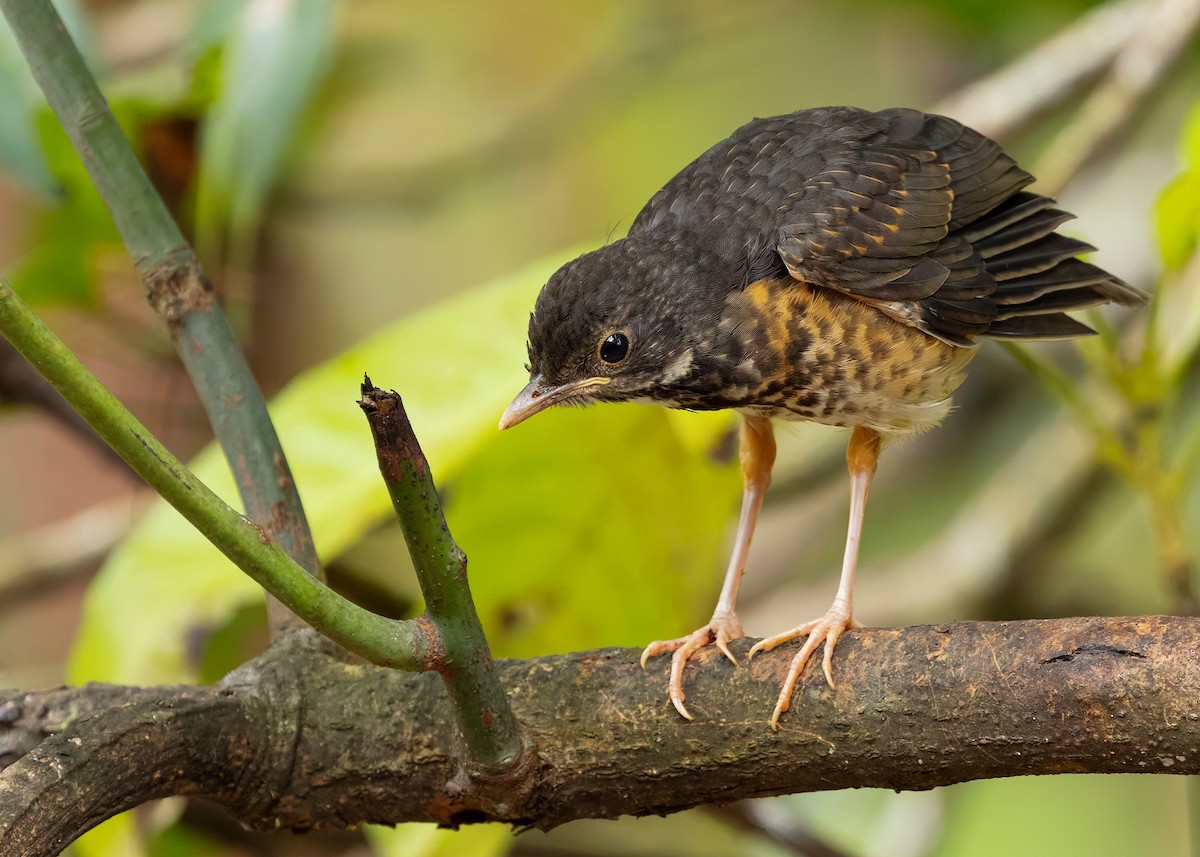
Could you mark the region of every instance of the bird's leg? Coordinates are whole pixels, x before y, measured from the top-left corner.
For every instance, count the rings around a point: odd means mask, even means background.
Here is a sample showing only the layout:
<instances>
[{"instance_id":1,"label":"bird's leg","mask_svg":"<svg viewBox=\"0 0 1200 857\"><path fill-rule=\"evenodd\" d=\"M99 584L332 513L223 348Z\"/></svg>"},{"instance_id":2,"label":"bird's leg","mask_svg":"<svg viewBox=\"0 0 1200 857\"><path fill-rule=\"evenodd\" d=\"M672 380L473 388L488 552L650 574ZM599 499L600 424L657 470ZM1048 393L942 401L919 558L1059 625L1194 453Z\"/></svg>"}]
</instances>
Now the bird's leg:
<instances>
[{"instance_id":1,"label":"bird's leg","mask_svg":"<svg viewBox=\"0 0 1200 857\"><path fill-rule=\"evenodd\" d=\"M744 636L735 612L737 597L744 572L755 527L769 483L776 455L776 446L770 419L762 417L744 416L740 433L739 458L743 476L743 497L738 527L733 548L720 595L710 624L730 624L737 633L723 641L718 634L716 644L729 660L736 665L737 661L727 647L728 640Z\"/></svg>"},{"instance_id":2,"label":"bird's leg","mask_svg":"<svg viewBox=\"0 0 1200 857\"><path fill-rule=\"evenodd\" d=\"M848 532L839 586L833 602L824 616L758 642L750 651L751 656L759 651L768 651L787 641L807 635L806 641L793 660L777 701L771 720L772 729L778 730L779 717L787 711L798 678L816 648L825 641L823 667L826 680L831 688L835 686L832 676L832 655L841 634L849 627L861 627L852 617L852 593L866 500L878 460L882 439L878 432L860 426L855 428L847 450L847 458L852 488Z\"/></svg>"},{"instance_id":3,"label":"bird's leg","mask_svg":"<svg viewBox=\"0 0 1200 857\"><path fill-rule=\"evenodd\" d=\"M665 652L673 652L669 685L669 698L679 713L687 719L693 719L684 704L685 695L682 684L683 670L690 658L700 649L713 644L736 666L737 661L728 646L729 642L743 637L744 633L735 611L737 595L744 570L753 533L764 496L769 485L776 452L776 447L770 420L764 417L743 416L740 434L740 461L744 482L742 507L733 550L715 610L708 624L689 635L677 639L651 642L642 653L641 663L644 668L649 658Z\"/></svg>"}]
</instances>

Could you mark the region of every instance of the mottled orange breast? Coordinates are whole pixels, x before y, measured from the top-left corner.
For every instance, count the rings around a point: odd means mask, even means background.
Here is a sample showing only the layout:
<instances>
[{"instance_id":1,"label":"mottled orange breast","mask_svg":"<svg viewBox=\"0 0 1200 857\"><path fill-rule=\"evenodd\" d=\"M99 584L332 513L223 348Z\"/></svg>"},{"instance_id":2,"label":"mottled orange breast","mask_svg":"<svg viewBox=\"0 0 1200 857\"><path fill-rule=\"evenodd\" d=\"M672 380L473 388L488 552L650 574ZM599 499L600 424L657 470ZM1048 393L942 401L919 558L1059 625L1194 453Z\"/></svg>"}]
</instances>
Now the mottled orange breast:
<instances>
[{"instance_id":1,"label":"mottled orange breast","mask_svg":"<svg viewBox=\"0 0 1200 857\"><path fill-rule=\"evenodd\" d=\"M873 306L841 293L808 286L793 279L759 280L729 297L721 323L722 333L740 340L743 363L750 361L762 384L750 392L740 410L784 419L802 419L842 426L860 425L890 433L915 433L936 425L950 409L950 397L964 378L963 370L977 349L952 346L884 314Z\"/></svg>"}]
</instances>

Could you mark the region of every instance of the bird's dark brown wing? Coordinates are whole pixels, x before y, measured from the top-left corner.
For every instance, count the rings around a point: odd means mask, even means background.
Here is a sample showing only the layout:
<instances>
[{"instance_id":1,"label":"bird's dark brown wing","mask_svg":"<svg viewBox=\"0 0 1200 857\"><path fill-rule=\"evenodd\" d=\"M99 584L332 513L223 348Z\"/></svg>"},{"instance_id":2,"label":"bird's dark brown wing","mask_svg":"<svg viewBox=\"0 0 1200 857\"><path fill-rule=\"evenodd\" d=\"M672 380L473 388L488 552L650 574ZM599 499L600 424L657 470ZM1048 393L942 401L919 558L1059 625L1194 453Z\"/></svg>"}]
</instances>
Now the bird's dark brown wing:
<instances>
[{"instance_id":1,"label":"bird's dark brown wing","mask_svg":"<svg viewBox=\"0 0 1200 857\"><path fill-rule=\"evenodd\" d=\"M1032 180L991 141L946 118L897 109L874 113L852 108L821 108L749 123L684 170L646 205L630 232L676 225L705 230L705 220L736 233L760 233L772 243L794 277L811 284L880 300L912 300L930 297L948 277L948 268L933 255L953 225L967 223Z\"/></svg>"},{"instance_id":2,"label":"bird's dark brown wing","mask_svg":"<svg viewBox=\"0 0 1200 857\"><path fill-rule=\"evenodd\" d=\"M975 267L960 253L937 252L954 226L966 224L1033 180L993 142L948 119L908 110L892 110L870 117L886 126L856 146L831 147L822 151L823 166L788 195L788 204L780 212L778 251L793 276L806 282L877 300L922 300L935 294L948 280L951 270Z\"/></svg>"},{"instance_id":3,"label":"bird's dark brown wing","mask_svg":"<svg viewBox=\"0 0 1200 857\"><path fill-rule=\"evenodd\" d=\"M1051 207L1051 200L1021 191L1032 179L996 143L953 120L908 109L890 109L876 113L841 107L821 108L749 123L696 160L655 195L635 221L631 234L677 230L735 253L747 253L751 266L770 267L759 256L764 251L801 282L850 294L878 305L901 320L955 344L968 344L978 334L1049 337L1075 335L1089 330L1061 313L1039 307L1037 322L1013 322L1017 312L1009 305L1006 319L996 307L1006 281L1040 274L1092 247L1053 233L1070 215ZM1085 266L1112 281L1114 295L1093 287L1091 304L1137 292L1096 268ZM1025 292L1036 290L1036 284L1012 283Z\"/></svg>"}]
</instances>

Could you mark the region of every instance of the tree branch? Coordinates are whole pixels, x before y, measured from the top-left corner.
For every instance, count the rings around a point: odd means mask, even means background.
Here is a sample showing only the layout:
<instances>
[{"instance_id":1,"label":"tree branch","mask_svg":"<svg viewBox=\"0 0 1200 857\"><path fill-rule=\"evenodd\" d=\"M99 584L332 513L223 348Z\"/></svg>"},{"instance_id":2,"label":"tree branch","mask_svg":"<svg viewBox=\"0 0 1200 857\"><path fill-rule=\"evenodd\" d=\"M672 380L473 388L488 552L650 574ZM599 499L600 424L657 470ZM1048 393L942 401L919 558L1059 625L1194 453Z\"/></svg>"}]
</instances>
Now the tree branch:
<instances>
[{"instance_id":1,"label":"tree branch","mask_svg":"<svg viewBox=\"0 0 1200 857\"><path fill-rule=\"evenodd\" d=\"M932 111L953 117L984 134L997 139L1009 139L1068 99L1098 76L1146 25L1154 9L1153 0L1117 0L1096 8L1081 16L1069 26L987 77L963 88L938 102Z\"/></svg>"},{"instance_id":2,"label":"tree branch","mask_svg":"<svg viewBox=\"0 0 1200 857\"><path fill-rule=\"evenodd\" d=\"M450 533L428 463L416 437L399 394L378 389L364 376L359 404L367 418L375 442L379 466L407 544L426 605L424 616L437 630L428 637L438 643L428 651L425 668L439 672L453 700L459 728L473 760L488 766L513 765L525 749L519 725L494 672L492 658L468 585L467 558Z\"/></svg>"},{"instance_id":3,"label":"tree branch","mask_svg":"<svg viewBox=\"0 0 1200 857\"><path fill-rule=\"evenodd\" d=\"M1081 108L1079 117L1066 126L1038 160L1033 172L1039 177L1038 191L1052 196L1057 195L1095 155L1133 125L1132 116L1145 105L1150 94L1165 78L1167 71L1191 44L1200 25L1200 3L1195 0L1160 0L1141 28L1133 31L1132 36L1116 56L1109 73Z\"/></svg>"},{"instance_id":4,"label":"tree branch","mask_svg":"<svg viewBox=\"0 0 1200 857\"><path fill-rule=\"evenodd\" d=\"M513 767L515 771L492 771L488 774L505 780L527 763L521 756L531 754L494 673L490 654L467 585L465 556L450 536L426 461L397 394L387 394L364 382L361 403L375 438L381 472L394 500L427 603L427 614L415 619L392 620L372 613L339 596L318 579L309 576L271 541L264 529L237 514L182 464L91 374L4 281L0 279L0 332L19 352L37 365L40 372L141 477L250 577L329 638L379 665L411 670L437 669L450 691L471 761L486 767Z\"/></svg>"},{"instance_id":5,"label":"tree branch","mask_svg":"<svg viewBox=\"0 0 1200 857\"><path fill-rule=\"evenodd\" d=\"M959 624L849 631L837 651L838 689L829 689L818 672L805 678L778 734L766 724L791 651L771 652L738 669L708 652L686 671L696 722L682 723L664 698L665 668L643 673L634 650L602 650L497 664L515 712L539 746L539 761L503 785L464 772L448 699L433 676L347 665L323 654L314 635L291 635L215 689L151 689L135 692L130 702L71 724L0 775L0 854L53 855L70 839L108 815L163 794L209 795L251 826L296 828L428 820L449 826L486 820L549 828L577 818L658 814L749 797L853 787L921 789L982 778L1074 772L1200 774L1200 725L1194 706L1200 695L1200 618L1146 617ZM751 641L737 641L743 655Z\"/></svg>"},{"instance_id":6,"label":"tree branch","mask_svg":"<svg viewBox=\"0 0 1200 857\"><path fill-rule=\"evenodd\" d=\"M124 689L123 702L74 722L0 774L0 853L56 856L86 830L115 814L154 798L175 795L202 794L223 802L239 794L239 777L249 776L262 759L261 750L271 744L261 736L266 705L246 695L234 696L209 687L166 687L119 689L103 686L98 693L108 701Z\"/></svg>"},{"instance_id":7,"label":"tree branch","mask_svg":"<svg viewBox=\"0 0 1200 857\"><path fill-rule=\"evenodd\" d=\"M27 693L0 690L0 771L31 751L47 737L60 732L74 721L98 711L123 704L142 693L141 689L108 684L92 683L81 687L61 687L49 690Z\"/></svg>"}]
</instances>

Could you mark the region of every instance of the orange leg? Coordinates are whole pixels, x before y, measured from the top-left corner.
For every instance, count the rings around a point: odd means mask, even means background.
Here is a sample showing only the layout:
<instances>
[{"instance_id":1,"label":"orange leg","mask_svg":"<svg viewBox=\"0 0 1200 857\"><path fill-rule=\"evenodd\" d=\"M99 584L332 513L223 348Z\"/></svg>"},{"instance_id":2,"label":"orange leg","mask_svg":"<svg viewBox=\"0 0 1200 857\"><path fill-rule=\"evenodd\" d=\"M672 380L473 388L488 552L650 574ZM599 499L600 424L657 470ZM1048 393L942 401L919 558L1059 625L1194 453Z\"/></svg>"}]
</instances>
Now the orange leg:
<instances>
[{"instance_id":1,"label":"orange leg","mask_svg":"<svg viewBox=\"0 0 1200 857\"><path fill-rule=\"evenodd\" d=\"M758 642L750 651L751 656L759 651L768 651L785 642L807 634L806 641L793 660L771 718L771 727L777 731L780 716L787 711L798 678L813 653L821 643L825 643L823 666L825 677L830 687L835 687L832 675L832 659L834 650L841 635L848 627L861 627L852 617L852 593L866 500L878 460L882 439L880 433L860 426L855 428L848 447L847 458L852 484L851 504L847 539L839 586L832 605L824 616Z\"/></svg>"},{"instance_id":2,"label":"orange leg","mask_svg":"<svg viewBox=\"0 0 1200 857\"><path fill-rule=\"evenodd\" d=\"M642 653L641 662L644 669L648 658L667 652L673 652L669 685L669 698L679 713L688 720L693 718L685 707L682 680L684 667L693 655L704 647L714 644L736 666L737 661L728 647L729 641L743 637L744 633L735 611L737 596L758 515L770 481L776 450L772 427L768 418L743 415L740 437L740 461L745 482L740 519L733 550L716 608L708 624L689 635L677 639L651 642Z\"/></svg>"}]
</instances>

